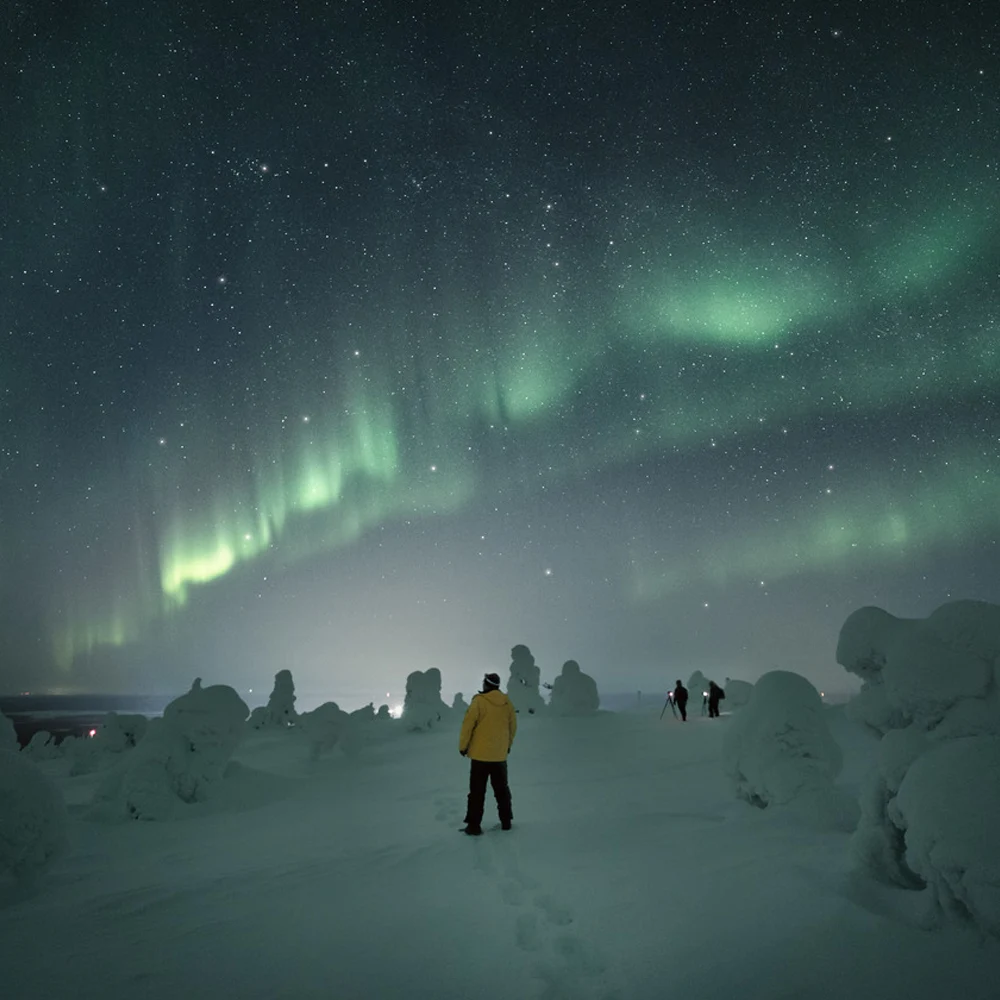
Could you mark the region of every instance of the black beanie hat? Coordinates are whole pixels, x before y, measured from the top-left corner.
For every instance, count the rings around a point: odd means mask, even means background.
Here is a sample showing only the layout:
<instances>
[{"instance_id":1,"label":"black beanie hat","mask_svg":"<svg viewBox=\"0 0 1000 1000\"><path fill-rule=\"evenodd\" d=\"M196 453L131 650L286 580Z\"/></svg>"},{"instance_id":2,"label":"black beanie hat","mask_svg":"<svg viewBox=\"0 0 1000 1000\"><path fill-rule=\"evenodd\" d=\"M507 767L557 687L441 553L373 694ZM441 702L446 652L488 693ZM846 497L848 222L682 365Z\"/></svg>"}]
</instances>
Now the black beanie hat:
<instances>
[{"instance_id":1,"label":"black beanie hat","mask_svg":"<svg viewBox=\"0 0 1000 1000\"><path fill-rule=\"evenodd\" d=\"M495 673L488 673L484 675L483 682L483 693L496 689L499 689L501 681L499 675Z\"/></svg>"}]
</instances>

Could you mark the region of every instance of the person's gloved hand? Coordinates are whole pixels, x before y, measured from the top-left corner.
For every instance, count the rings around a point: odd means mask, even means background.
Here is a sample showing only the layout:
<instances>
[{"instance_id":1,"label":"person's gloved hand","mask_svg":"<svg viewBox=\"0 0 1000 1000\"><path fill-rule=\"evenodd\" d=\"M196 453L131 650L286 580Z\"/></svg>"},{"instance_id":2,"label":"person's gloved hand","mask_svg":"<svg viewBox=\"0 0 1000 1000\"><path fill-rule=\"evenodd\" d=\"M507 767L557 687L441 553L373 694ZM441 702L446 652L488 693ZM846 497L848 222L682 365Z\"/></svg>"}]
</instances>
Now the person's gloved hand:
<instances>
[{"instance_id":1,"label":"person's gloved hand","mask_svg":"<svg viewBox=\"0 0 1000 1000\"><path fill-rule=\"evenodd\" d=\"M460 750L460 755L464 757L467 756L468 750L466 749L464 750Z\"/></svg>"}]
</instances>

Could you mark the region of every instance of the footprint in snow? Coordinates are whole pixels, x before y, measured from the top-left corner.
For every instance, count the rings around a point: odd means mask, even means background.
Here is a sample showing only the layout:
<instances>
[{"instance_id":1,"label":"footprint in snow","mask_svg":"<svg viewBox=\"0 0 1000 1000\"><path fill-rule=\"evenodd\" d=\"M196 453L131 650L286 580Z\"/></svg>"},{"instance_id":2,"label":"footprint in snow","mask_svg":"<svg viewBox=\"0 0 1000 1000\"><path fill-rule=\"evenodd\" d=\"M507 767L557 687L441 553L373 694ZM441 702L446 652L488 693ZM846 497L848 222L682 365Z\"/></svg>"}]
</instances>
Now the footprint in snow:
<instances>
[{"instance_id":1,"label":"footprint in snow","mask_svg":"<svg viewBox=\"0 0 1000 1000\"><path fill-rule=\"evenodd\" d=\"M503 902L512 906L520 906L524 901L524 888L515 881L507 881L502 883L500 889Z\"/></svg>"},{"instance_id":2,"label":"footprint in snow","mask_svg":"<svg viewBox=\"0 0 1000 1000\"><path fill-rule=\"evenodd\" d=\"M542 946L542 941L539 933L537 916L533 913L529 912L518 915L516 922L516 943L521 950L532 952L540 950Z\"/></svg>"},{"instance_id":3,"label":"footprint in snow","mask_svg":"<svg viewBox=\"0 0 1000 1000\"><path fill-rule=\"evenodd\" d=\"M550 923L560 926L565 926L573 922L573 918L568 908L560 904L549 895L541 895L535 901L535 906L542 911Z\"/></svg>"},{"instance_id":4,"label":"footprint in snow","mask_svg":"<svg viewBox=\"0 0 1000 1000\"><path fill-rule=\"evenodd\" d=\"M457 822L464 809L464 805L460 799L452 797L437 798L434 802L436 808L435 819L441 822Z\"/></svg>"}]
</instances>

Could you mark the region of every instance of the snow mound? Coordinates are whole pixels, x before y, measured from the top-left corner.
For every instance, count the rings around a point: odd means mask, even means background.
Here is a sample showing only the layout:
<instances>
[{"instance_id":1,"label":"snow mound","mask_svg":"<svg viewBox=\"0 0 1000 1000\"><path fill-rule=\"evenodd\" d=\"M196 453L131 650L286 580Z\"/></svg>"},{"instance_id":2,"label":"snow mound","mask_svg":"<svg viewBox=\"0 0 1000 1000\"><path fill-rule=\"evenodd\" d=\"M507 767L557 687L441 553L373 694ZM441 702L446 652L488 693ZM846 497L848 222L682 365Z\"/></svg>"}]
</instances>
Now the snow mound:
<instances>
[{"instance_id":1,"label":"snow mound","mask_svg":"<svg viewBox=\"0 0 1000 1000\"><path fill-rule=\"evenodd\" d=\"M222 780L227 763L244 734L249 709L233 688L222 684L203 688L198 678L189 692L168 704L162 718L151 721L146 736L122 764L112 772L98 790L96 799L105 805L97 811L114 816L148 820L160 820L174 817L183 803L207 800L213 786Z\"/></svg>"},{"instance_id":2,"label":"snow mound","mask_svg":"<svg viewBox=\"0 0 1000 1000\"><path fill-rule=\"evenodd\" d=\"M543 714L546 706L540 692L541 673L530 650L526 645L518 644L511 649L510 673L507 688L507 694L516 711L531 714Z\"/></svg>"},{"instance_id":3,"label":"snow mound","mask_svg":"<svg viewBox=\"0 0 1000 1000\"><path fill-rule=\"evenodd\" d=\"M574 660L568 660L563 664L562 671L553 684L549 702L549 707L552 713L562 716L581 716L597 714L599 706L599 696L596 682L588 675L582 672L578 663Z\"/></svg>"},{"instance_id":4,"label":"snow mound","mask_svg":"<svg viewBox=\"0 0 1000 1000\"><path fill-rule=\"evenodd\" d=\"M451 711L441 698L441 674L437 668L430 668L426 672L414 671L407 676L403 709L401 718L408 730L425 730L450 721Z\"/></svg>"},{"instance_id":5,"label":"snow mound","mask_svg":"<svg viewBox=\"0 0 1000 1000\"><path fill-rule=\"evenodd\" d=\"M772 806L792 807L803 818L823 828L853 829L858 817L857 804L833 783L841 768L842 754L826 723L823 705L818 691L802 676L788 671L773 671L760 678L746 707L732 719L723 741L723 765L739 797L761 808Z\"/></svg>"},{"instance_id":6,"label":"snow mound","mask_svg":"<svg viewBox=\"0 0 1000 1000\"><path fill-rule=\"evenodd\" d=\"M36 765L19 753L0 749L0 873L7 873L18 879L29 879L42 871L65 846L68 817L63 797L56 787Z\"/></svg>"}]
</instances>

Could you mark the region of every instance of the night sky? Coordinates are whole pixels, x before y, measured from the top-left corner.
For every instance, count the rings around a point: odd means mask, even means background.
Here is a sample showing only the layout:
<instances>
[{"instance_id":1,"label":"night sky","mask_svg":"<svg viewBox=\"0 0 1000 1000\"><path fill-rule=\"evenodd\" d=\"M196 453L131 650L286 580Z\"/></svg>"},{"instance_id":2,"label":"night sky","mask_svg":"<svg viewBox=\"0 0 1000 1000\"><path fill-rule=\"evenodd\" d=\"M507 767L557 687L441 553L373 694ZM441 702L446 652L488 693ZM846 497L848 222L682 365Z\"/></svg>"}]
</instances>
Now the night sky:
<instances>
[{"instance_id":1,"label":"night sky","mask_svg":"<svg viewBox=\"0 0 1000 1000\"><path fill-rule=\"evenodd\" d=\"M693 670L751 680L773 667L797 670L830 691L851 687L833 652L843 619L865 603L905 616L924 615L951 598L999 599L1000 559L1000 98L997 15L990 3L717 3L181 2L146 4L28 0L3 4L0 129L0 690L185 691L193 678L265 688L276 669L291 668L301 690L379 699L415 669L441 668L446 696L509 664L511 645L529 644L547 681L572 657L607 691L662 690Z\"/></svg>"}]
</instances>

